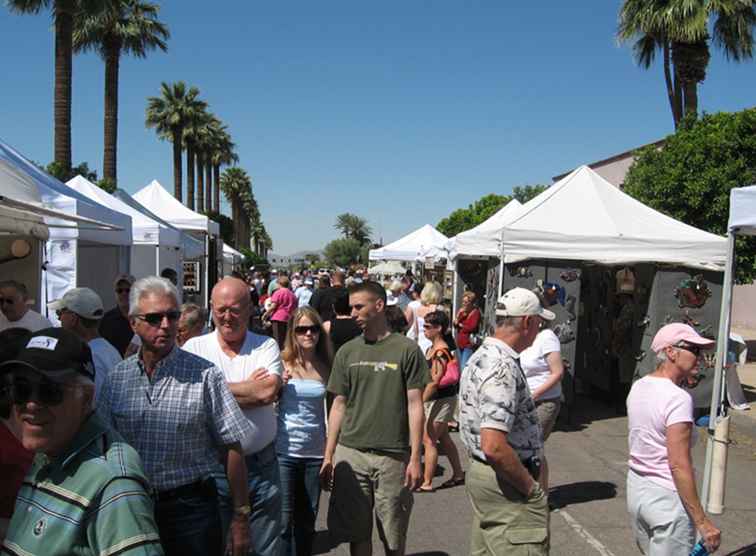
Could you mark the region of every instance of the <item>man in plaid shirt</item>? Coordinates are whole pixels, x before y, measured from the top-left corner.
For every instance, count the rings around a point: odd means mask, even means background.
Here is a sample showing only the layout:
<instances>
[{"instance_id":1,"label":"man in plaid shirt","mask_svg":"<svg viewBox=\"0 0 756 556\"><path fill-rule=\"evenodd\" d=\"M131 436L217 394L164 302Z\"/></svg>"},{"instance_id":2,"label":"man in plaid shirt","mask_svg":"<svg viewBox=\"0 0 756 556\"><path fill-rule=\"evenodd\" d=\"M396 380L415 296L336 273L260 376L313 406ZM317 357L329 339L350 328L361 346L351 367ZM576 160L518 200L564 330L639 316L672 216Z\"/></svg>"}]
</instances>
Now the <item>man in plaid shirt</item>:
<instances>
[{"instance_id":1,"label":"man in plaid shirt","mask_svg":"<svg viewBox=\"0 0 756 556\"><path fill-rule=\"evenodd\" d=\"M105 380L97 402L100 413L139 453L146 473L155 491L155 516L166 555L222 554L223 546L215 486L210 474L218 467L219 458L224 461L234 507L234 515L227 543L232 554L246 554L249 541L248 516L250 512L246 466L240 442L249 432L249 426L228 388L220 370L210 362L182 350L175 344L179 314L177 289L169 280L152 276L139 280L132 286L129 318L134 331L142 340L141 351L121 362Z\"/></svg>"}]
</instances>

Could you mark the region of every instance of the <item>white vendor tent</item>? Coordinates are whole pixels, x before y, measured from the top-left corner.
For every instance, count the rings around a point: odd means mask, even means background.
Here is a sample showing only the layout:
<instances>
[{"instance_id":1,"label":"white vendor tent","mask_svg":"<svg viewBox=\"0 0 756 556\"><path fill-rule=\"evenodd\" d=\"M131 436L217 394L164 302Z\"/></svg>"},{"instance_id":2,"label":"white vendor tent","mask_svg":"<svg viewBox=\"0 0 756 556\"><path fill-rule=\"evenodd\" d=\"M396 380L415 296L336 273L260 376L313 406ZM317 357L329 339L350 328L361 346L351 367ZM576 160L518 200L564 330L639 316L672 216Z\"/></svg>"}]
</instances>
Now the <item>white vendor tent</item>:
<instances>
[{"instance_id":1,"label":"white vendor tent","mask_svg":"<svg viewBox=\"0 0 756 556\"><path fill-rule=\"evenodd\" d=\"M61 297L68 289L78 286L87 286L98 292L106 305L114 304L115 298L112 286L112 279L120 273L129 271L129 254L132 241L132 229L131 218L108 208L74 190L43 171L11 147L0 141L0 159L5 164L26 175L37 190L43 207L102 224L106 224L109 229L103 229L102 225L80 222L73 226L68 222L52 218L45 220L50 227L50 238L46 245L39 306L44 314L47 302Z\"/></svg>"},{"instance_id":2,"label":"white vendor tent","mask_svg":"<svg viewBox=\"0 0 756 556\"><path fill-rule=\"evenodd\" d=\"M230 275L232 271L237 270L244 259L244 255L229 245L223 243L223 275L226 276Z\"/></svg>"},{"instance_id":3,"label":"white vendor tent","mask_svg":"<svg viewBox=\"0 0 756 556\"><path fill-rule=\"evenodd\" d=\"M732 298L735 264L735 237L739 235L756 236L756 185L745 187L730 190L730 208L728 224L727 259L725 266L716 356L714 370L714 380L708 426L709 430L702 490L702 502L706 511L720 515L724 510L724 495L726 471L729 421L727 405L725 401L727 386L727 369L725 365L730 334Z\"/></svg>"},{"instance_id":4,"label":"white vendor tent","mask_svg":"<svg viewBox=\"0 0 756 556\"><path fill-rule=\"evenodd\" d=\"M524 205L514 219L503 228L501 247L507 263L527 259L556 259L594 261L609 265L645 262L659 262L720 271L724 270L727 247L725 238L698 229L678 221L652 209L619 190L586 166L582 166Z\"/></svg>"},{"instance_id":5,"label":"white vendor tent","mask_svg":"<svg viewBox=\"0 0 756 556\"><path fill-rule=\"evenodd\" d=\"M479 225L460 233L449 241L447 247L452 259L462 256L500 257L501 249L501 232L504 226L510 222L519 212L522 206L515 198L503 207L493 215Z\"/></svg>"},{"instance_id":6,"label":"white vendor tent","mask_svg":"<svg viewBox=\"0 0 756 556\"><path fill-rule=\"evenodd\" d=\"M446 257L446 246L448 238L436 230L433 226L427 224L386 246L369 251L369 260L391 260L418 261L428 257L438 258Z\"/></svg>"},{"instance_id":7,"label":"white vendor tent","mask_svg":"<svg viewBox=\"0 0 756 556\"><path fill-rule=\"evenodd\" d=\"M405 273L405 269L399 261L385 261L368 268L368 273L372 275L388 275L392 276L397 275L402 275Z\"/></svg>"},{"instance_id":8,"label":"white vendor tent","mask_svg":"<svg viewBox=\"0 0 756 556\"><path fill-rule=\"evenodd\" d=\"M152 275L159 275L163 268L173 268L178 274L181 270L181 232L175 228L163 225L90 182L80 174L68 181L67 185L101 204L132 218L133 236L134 243L131 250L130 265L130 273L137 278Z\"/></svg>"}]
</instances>

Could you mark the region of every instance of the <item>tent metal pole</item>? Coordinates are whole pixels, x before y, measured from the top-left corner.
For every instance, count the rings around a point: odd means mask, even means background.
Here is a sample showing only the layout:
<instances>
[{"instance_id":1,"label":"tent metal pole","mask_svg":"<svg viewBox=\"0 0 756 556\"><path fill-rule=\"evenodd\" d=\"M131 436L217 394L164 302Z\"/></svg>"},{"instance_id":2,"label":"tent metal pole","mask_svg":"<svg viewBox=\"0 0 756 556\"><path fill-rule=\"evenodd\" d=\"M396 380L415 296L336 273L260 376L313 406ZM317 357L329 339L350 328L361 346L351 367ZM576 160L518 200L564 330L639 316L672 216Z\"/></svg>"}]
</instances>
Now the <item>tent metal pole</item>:
<instances>
[{"instance_id":1,"label":"tent metal pole","mask_svg":"<svg viewBox=\"0 0 756 556\"><path fill-rule=\"evenodd\" d=\"M503 248L504 240L504 232L502 231L500 239L500 264L498 280L498 293L497 298L495 302L498 302L498 299L502 296L504 268L504 246Z\"/></svg>"},{"instance_id":2,"label":"tent metal pole","mask_svg":"<svg viewBox=\"0 0 756 556\"><path fill-rule=\"evenodd\" d=\"M454 259L453 273L452 292L452 318L455 318L458 310L459 301L458 300L458 258Z\"/></svg>"},{"instance_id":3,"label":"tent metal pole","mask_svg":"<svg viewBox=\"0 0 756 556\"><path fill-rule=\"evenodd\" d=\"M724 271L723 288L714 372L714 380L710 408L705 466L701 494L702 506L706 512L710 496L710 488L712 480L714 434L721 408L723 417L726 410L723 403L726 382L725 375L726 370L725 366L729 337L732 300L735 245L735 231L731 229L728 233L728 248L727 261Z\"/></svg>"}]
</instances>

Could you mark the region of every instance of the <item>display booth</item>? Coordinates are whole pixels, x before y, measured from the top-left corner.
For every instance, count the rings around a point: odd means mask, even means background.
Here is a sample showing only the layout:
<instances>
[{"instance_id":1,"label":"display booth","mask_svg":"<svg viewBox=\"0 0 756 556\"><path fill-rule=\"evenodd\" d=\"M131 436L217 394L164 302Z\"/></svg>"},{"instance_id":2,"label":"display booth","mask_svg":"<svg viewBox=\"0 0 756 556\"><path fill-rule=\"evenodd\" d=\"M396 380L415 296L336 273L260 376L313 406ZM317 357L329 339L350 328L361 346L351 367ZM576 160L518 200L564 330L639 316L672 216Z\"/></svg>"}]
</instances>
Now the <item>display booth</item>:
<instances>
[{"instance_id":1,"label":"display booth","mask_svg":"<svg viewBox=\"0 0 756 556\"><path fill-rule=\"evenodd\" d=\"M441 259L447 257L446 246L448 242L448 238L436 230L433 226L427 224L401 238L383 247L369 251L369 261L405 261L420 262L427 258Z\"/></svg>"},{"instance_id":2,"label":"display booth","mask_svg":"<svg viewBox=\"0 0 756 556\"><path fill-rule=\"evenodd\" d=\"M646 206L614 187L588 167L582 166L521 207L519 213L501 229L501 264L488 263L485 323L492 327L497 293L518 286L540 290L558 317L552 327L562 343L562 355L570 376L578 378L586 388L607 391L620 403L632 380L654 370L655 358L650 349L651 340L660 327L670 322L687 322L706 337L716 338L726 254L726 240L677 221ZM697 407L707 406L711 392L713 359L706 357L704 373L707 377L692 393Z\"/></svg>"},{"instance_id":3,"label":"display booth","mask_svg":"<svg viewBox=\"0 0 756 556\"><path fill-rule=\"evenodd\" d=\"M184 278L183 282L185 300L198 303L205 307L209 306L209 291L215 283L222 272L223 261L219 225L208 217L191 210L173 197L158 181L155 180L131 196L149 211L178 229L201 241L204 247L201 257L184 260L183 268Z\"/></svg>"},{"instance_id":4,"label":"display booth","mask_svg":"<svg viewBox=\"0 0 756 556\"><path fill-rule=\"evenodd\" d=\"M44 208L52 210L52 215L44 218L50 229L49 239L44 246L41 261L40 293L38 306L42 315L47 313L46 306L48 302L60 298L71 288L86 286L98 292L106 306L115 305L115 297L112 284L113 277L130 269L130 248L132 244L132 231L131 218L108 208L90 199L47 174L7 144L0 142L0 162L27 178L30 187L35 189ZM49 319L55 322L55 314L46 314ZM66 219L55 218L60 213L67 215ZM75 226L70 223L71 216L76 222Z\"/></svg>"},{"instance_id":5,"label":"display booth","mask_svg":"<svg viewBox=\"0 0 756 556\"><path fill-rule=\"evenodd\" d=\"M133 242L130 260L130 273L138 279L146 276L157 275L165 268L169 268L179 273L181 269L181 232L175 228L161 224L148 216L90 182L84 177L79 175L68 181L67 185L87 197L115 211L130 216L132 220Z\"/></svg>"}]
</instances>

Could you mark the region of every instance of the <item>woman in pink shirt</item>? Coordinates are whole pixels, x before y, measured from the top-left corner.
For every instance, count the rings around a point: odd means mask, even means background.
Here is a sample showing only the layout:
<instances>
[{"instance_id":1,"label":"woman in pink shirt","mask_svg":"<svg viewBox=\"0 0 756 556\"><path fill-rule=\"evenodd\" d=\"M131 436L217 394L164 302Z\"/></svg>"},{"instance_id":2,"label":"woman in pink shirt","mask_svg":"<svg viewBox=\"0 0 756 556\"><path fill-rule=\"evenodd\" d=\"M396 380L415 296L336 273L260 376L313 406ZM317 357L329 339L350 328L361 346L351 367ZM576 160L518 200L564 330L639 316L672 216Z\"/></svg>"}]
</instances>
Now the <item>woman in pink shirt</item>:
<instances>
[{"instance_id":1,"label":"woman in pink shirt","mask_svg":"<svg viewBox=\"0 0 756 556\"><path fill-rule=\"evenodd\" d=\"M693 431L693 402L690 394L680 386L695 386L701 350L713 347L714 341L702 337L690 326L680 323L672 323L661 328L653 339L651 350L655 352L658 364L654 371L634 383L627 399L629 438L629 468L627 480L627 502L637 543L643 554L656 555L686 555L691 553L697 530L710 553L719 547L721 534L705 514L697 493L690 450Z\"/></svg>"},{"instance_id":2,"label":"woman in pink shirt","mask_svg":"<svg viewBox=\"0 0 756 556\"><path fill-rule=\"evenodd\" d=\"M272 326L273 336L276 340L280 349L283 349L284 340L286 336L287 325L290 315L298 308L298 301L295 295L290 288L290 281L288 276L282 275L277 280L278 287L272 295L270 299L269 307L262 319L270 319Z\"/></svg>"}]
</instances>

